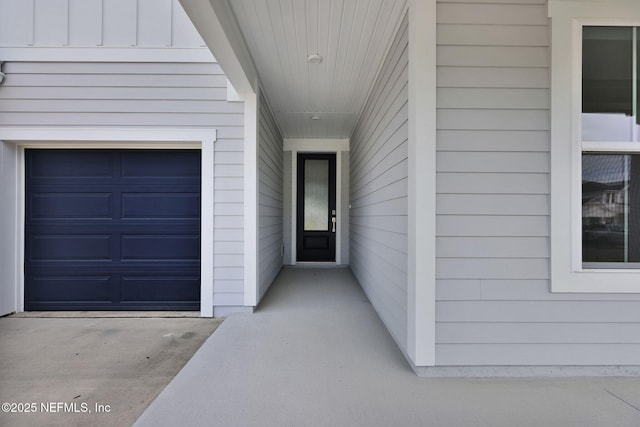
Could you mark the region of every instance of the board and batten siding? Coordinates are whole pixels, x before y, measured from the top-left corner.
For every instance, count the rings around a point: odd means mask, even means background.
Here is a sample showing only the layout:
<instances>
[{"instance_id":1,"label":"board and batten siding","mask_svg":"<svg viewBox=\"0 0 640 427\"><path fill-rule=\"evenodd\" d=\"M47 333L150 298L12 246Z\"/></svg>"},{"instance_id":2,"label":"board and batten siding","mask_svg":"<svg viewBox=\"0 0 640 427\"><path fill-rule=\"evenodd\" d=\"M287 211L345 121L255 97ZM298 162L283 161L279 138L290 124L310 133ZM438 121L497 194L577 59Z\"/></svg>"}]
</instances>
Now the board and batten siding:
<instances>
[{"instance_id":1,"label":"board and batten siding","mask_svg":"<svg viewBox=\"0 0 640 427\"><path fill-rule=\"evenodd\" d=\"M107 48L112 47L192 48L204 46L202 39L177 0L0 0L0 47L58 47L62 46Z\"/></svg>"},{"instance_id":2,"label":"board and batten siding","mask_svg":"<svg viewBox=\"0 0 640 427\"><path fill-rule=\"evenodd\" d=\"M437 104L437 257L436 364L441 366L480 365L640 365L640 295L582 294L554 294L550 292L549 203L550 181L549 136L549 43L546 2L542 0L485 0L468 1L438 1Z\"/></svg>"},{"instance_id":3,"label":"board and batten siding","mask_svg":"<svg viewBox=\"0 0 640 427\"><path fill-rule=\"evenodd\" d=\"M5 80L0 89L0 127L20 127L139 128L216 128L215 159L214 306L243 306L243 176L244 172L243 147L243 102L227 102L227 78L216 63L37 62L36 62L10 62L4 64Z\"/></svg>"},{"instance_id":4,"label":"board and batten siding","mask_svg":"<svg viewBox=\"0 0 640 427\"><path fill-rule=\"evenodd\" d=\"M408 133L408 20L405 16L382 67L350 140L350 263L352 271L379 315L399 345L406 350L407 340L407 297L408 241L407 237L408 149L407 143Z\"/></svg>"},{"instance_id":5,"label":"board and batten siding","mask_svg":"<svg viewBox=\"0 0 640 427\"><path fill-rule=\"evenodd\" d=\"M273 115L264 95L260 94L259 101L258 146L258 244L258 302L262 298L283 266L283 193L284 189L283 138Z\"/></svg>"}]
</instances>

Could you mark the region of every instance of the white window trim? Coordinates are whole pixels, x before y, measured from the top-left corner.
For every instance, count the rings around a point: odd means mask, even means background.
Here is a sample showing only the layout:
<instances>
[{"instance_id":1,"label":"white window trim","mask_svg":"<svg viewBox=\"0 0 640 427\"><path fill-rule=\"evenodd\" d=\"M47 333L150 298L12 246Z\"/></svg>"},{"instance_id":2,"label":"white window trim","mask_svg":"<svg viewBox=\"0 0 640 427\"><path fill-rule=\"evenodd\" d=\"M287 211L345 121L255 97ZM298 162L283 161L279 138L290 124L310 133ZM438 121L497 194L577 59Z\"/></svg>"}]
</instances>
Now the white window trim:
<instances>
[{"instance_id":1,"label":"white window trim","mask_svg":"<svg viewBox=\"0 0 640 427\"><path fill-rule=\"evenodd\" d=\"M16 295L15 311L24 311L24 272L22 267L24 263L24 241L25 183L23 178L25 169L24 150L28 148L53 148L57 149L70 148L99 149L200 149L202 166L201 179L201 304L200 311L201 317L213 317L213 287L214 275L213 254L214 232L214 159L215 151L214 144L217 138L216 129L109 128L105 129L52 127L24 128L0 127L0 141L12 143L18 147L18 165L13 183L18 189L18 197L15 201L16 219L16 238L14 242L8 242L6 247L13 246L17 257Z\"/></svg>"},{"instance_id":2,"label":"white window trim","mask_svg":"<svg viewBox=\"0 0 640 427\"><path fill-rule=\"evenodd\" d=\"M581 155L583 150L595 151L604 150L602 143L582 143L579 108L581 104L581 28L585 25L605 25L640 26L640 3L636 0L609 0L605 1L583 0L549 0L548 9L551 25L552 66L551 73L551 286L552 292L607 293L640 293L640 270L617 269L583 269L581 257L581 174ZM624 151L640 151L640 143L606 143L606 148Z\"/></svg>"}]
</instances>

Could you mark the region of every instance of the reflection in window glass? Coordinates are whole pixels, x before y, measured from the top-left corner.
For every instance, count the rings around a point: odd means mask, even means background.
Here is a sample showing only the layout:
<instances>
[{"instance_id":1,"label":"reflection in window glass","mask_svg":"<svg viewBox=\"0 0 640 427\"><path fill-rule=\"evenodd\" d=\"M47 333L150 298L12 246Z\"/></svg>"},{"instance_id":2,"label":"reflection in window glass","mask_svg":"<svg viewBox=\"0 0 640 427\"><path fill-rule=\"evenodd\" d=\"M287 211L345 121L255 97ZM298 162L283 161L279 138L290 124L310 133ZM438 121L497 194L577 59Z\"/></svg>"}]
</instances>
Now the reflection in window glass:
<instances>
[{"instance_id":1,"label":"reflection in window glass","mask_svg":"<svg viewBox=\"0 0 640 427\"><path fill-rule=\"evenodd\" d=\"M583 30L582 63L582 141L636 141L638 133L636 113L634 111L634 93L633 68L634 62L633 41L636 37L636 29L631 27L599 26L584 26Z\"/></svg>"},{"instance_id":2,"label":"reflection in window glass","mask_svg":"<svg viewBox=\"0 0 640 427\"><path fill-rule=\"evenodd\" d=\"M582 255L583 263L640 263L640 155L616 154L583 154L582 159ZM587 267L609 267L606 264Z\"/></svg>"},{"instance_id":3,"label":"reflection in window glass","mask_svg":"<svg viewBox=\"0 0 640 427\"><path fill-rule=\"evenodd\" d=\"M316 160L306 159L304 166L304 231L328 231L329 193L329 160Z\"/></svg>"}]
</instances>

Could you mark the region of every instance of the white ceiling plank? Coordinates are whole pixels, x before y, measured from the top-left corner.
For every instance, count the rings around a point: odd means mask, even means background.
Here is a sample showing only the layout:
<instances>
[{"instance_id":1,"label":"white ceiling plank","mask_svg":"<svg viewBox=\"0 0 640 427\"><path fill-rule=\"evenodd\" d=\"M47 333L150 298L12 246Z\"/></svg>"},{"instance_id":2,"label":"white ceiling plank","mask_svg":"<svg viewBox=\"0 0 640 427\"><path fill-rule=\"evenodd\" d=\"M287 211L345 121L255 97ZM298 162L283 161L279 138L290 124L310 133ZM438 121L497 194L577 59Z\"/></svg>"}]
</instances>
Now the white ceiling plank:
<instances>
[{"instance_id":1,"label":"white ceiling plank","mask_svg":"<svg viewBox=\"0 0 640 427\"><path fill-rule=\"evenodd\" d=\"M322 83L323 91L320 102L321 107L324 111L329 109L334 96L332 92L333 88L333 76L338 65L337 60L337 55L342 33L341 28L344 9L344 2L331 0L328 3L330 7L328 11L329 15L325 17L326 21L325 26L323 30L327 35L325 52L326 56L325 61L325 70Z\"/></svg>"},{"instance_id":2,"label":"white ceiling plank","mask_svg":"<svg viewBox=\"0 0 640 427\"><path fill-rule=\"evenodd\" d=\"M365 59L367 52L362 48L363 38L371 35L369 31L371 27L370 21L372 15L376 13L373 1L365 3L363 2L358 3L355 16L354 27L352 31L353 36L350 40L349 51L349 60L346 66L346 71L343 75L341 89L346 92L351 92L351 96L342 98L343 103L341 108L349 110L353 109L354 102L357 102L358 93L352 84L354 80L354 75L363 67L367 66Z\"/></svg>"},{"instance_id":3,"label":"white ceiling plank","mask_svg":"<svg viewBox=\"0 0 640 427\"><path fill-rule=\"evenodd\" d=\"M367 45L367 49L372 51L375 56L374 63L381 64L384 59L386 52L376 48L381 45L387 45L384 43L393 37L396 27L395 23L391 22L386 18L389 16L397 16L393 9L399 5L396 3L386 2L382 2L379 13L374 24L375 28L381 28L384 30L374 32ZM361 67L357 80L372 81L376 76L378 69L373 67ZM365 101L367 94L361 94L364 98L357 100L361 103Z\"/></svg>"},{"instance_id":4,"label":"white ceiling plank","mask_svg":"<svg viewBox=\"0 0 640 427\"><path fill-rule=\"evenodd\" d=\"M346 2L344 6L344 15L342 19L340 47L337 53L338 66L334 72L332 78L332 89L331 94L333 99L333 103L338 109L344 102L344 98L339 95L345 92L342 85L347 71L347 65L352 63L352 56L351 47L354 28L357 28L355 22L357 12L356 12L358 4L355 2Z\"/></svg>"},{"instance_id":5,"label":"white ceiling plank","mask_svg":"<svg viewBox=\"0 0 640 427\"><path fill-rule=\"evenodd\" d=\"M287 19L283 9L283 2L267 2L267 13L273 38L273 42L275 45L277 58L273 60L278 63L278 73L281 78L287 81L293 81L297 73L294 70L291 59L291 55L288 54L289 48L286 30L289 26L283 25L283 21ZM269 91L269 88L265 88L268 97L272 100L272 95Z\"/></svg>"},{"instance_id":6,"label":"white ceiling plank","mask_svg":"<svg viewBox=\"0 0 640 427\"><path fill-rule=\"evenodd\" d=\"M229 2L259 75L262 87L277 117L285 137L332 138L348 137L368 95L406 5L406 0L234 0ZM318 64L308 64L308 54L320 54L324 60ZM315 114L321 115L321 120L313 121L309 118Z\"/></svg>"},{"instance_id":7,"label":"white ceiling plank","mask_svg":"<svg viewBox=\"0 0 640 427\"><path fill-rule=\"evenodd\" d=\"M300 64L301 71L299 85L295 90L296 95L309 99L310 93L309 89L310 83L308 64L306 61L308 45L307 36L307 21L306 2L302 1L294 1L294 20L293 24L296 29L296 34L297 50L292 54L296 55L294 59ZM297 107L302 110L304 108L304 104L302 104Z\"/></svg>"}]
</instances>

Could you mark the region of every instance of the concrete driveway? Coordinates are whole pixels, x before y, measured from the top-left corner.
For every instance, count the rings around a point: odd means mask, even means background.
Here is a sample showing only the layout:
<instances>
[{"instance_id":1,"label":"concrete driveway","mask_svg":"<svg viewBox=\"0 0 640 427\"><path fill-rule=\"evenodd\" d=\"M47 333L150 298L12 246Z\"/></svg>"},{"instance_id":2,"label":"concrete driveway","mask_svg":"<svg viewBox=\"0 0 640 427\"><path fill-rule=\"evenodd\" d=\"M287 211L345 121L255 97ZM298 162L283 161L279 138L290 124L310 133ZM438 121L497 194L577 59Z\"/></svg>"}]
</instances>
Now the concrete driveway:
<instances>
[{"instance_id":1,"label":"concrete driveway","mask_svg":"<svg viewBox=\"0 0 640 427\"><path fill-rule=\"evenodd\" d=\"M104 316L126 316L128 313L50 313L51 317L36 317L32 314L22 314L0 318L0 402L3 406L0 415L0 426L130 426L179 371L217 327L222 319L206 319L194 317L195 313L185 313L180 317L164 318L152 317L140 318L138 313L128 314L132 317L99 317Z\"/></svg>"}]
</instances>

